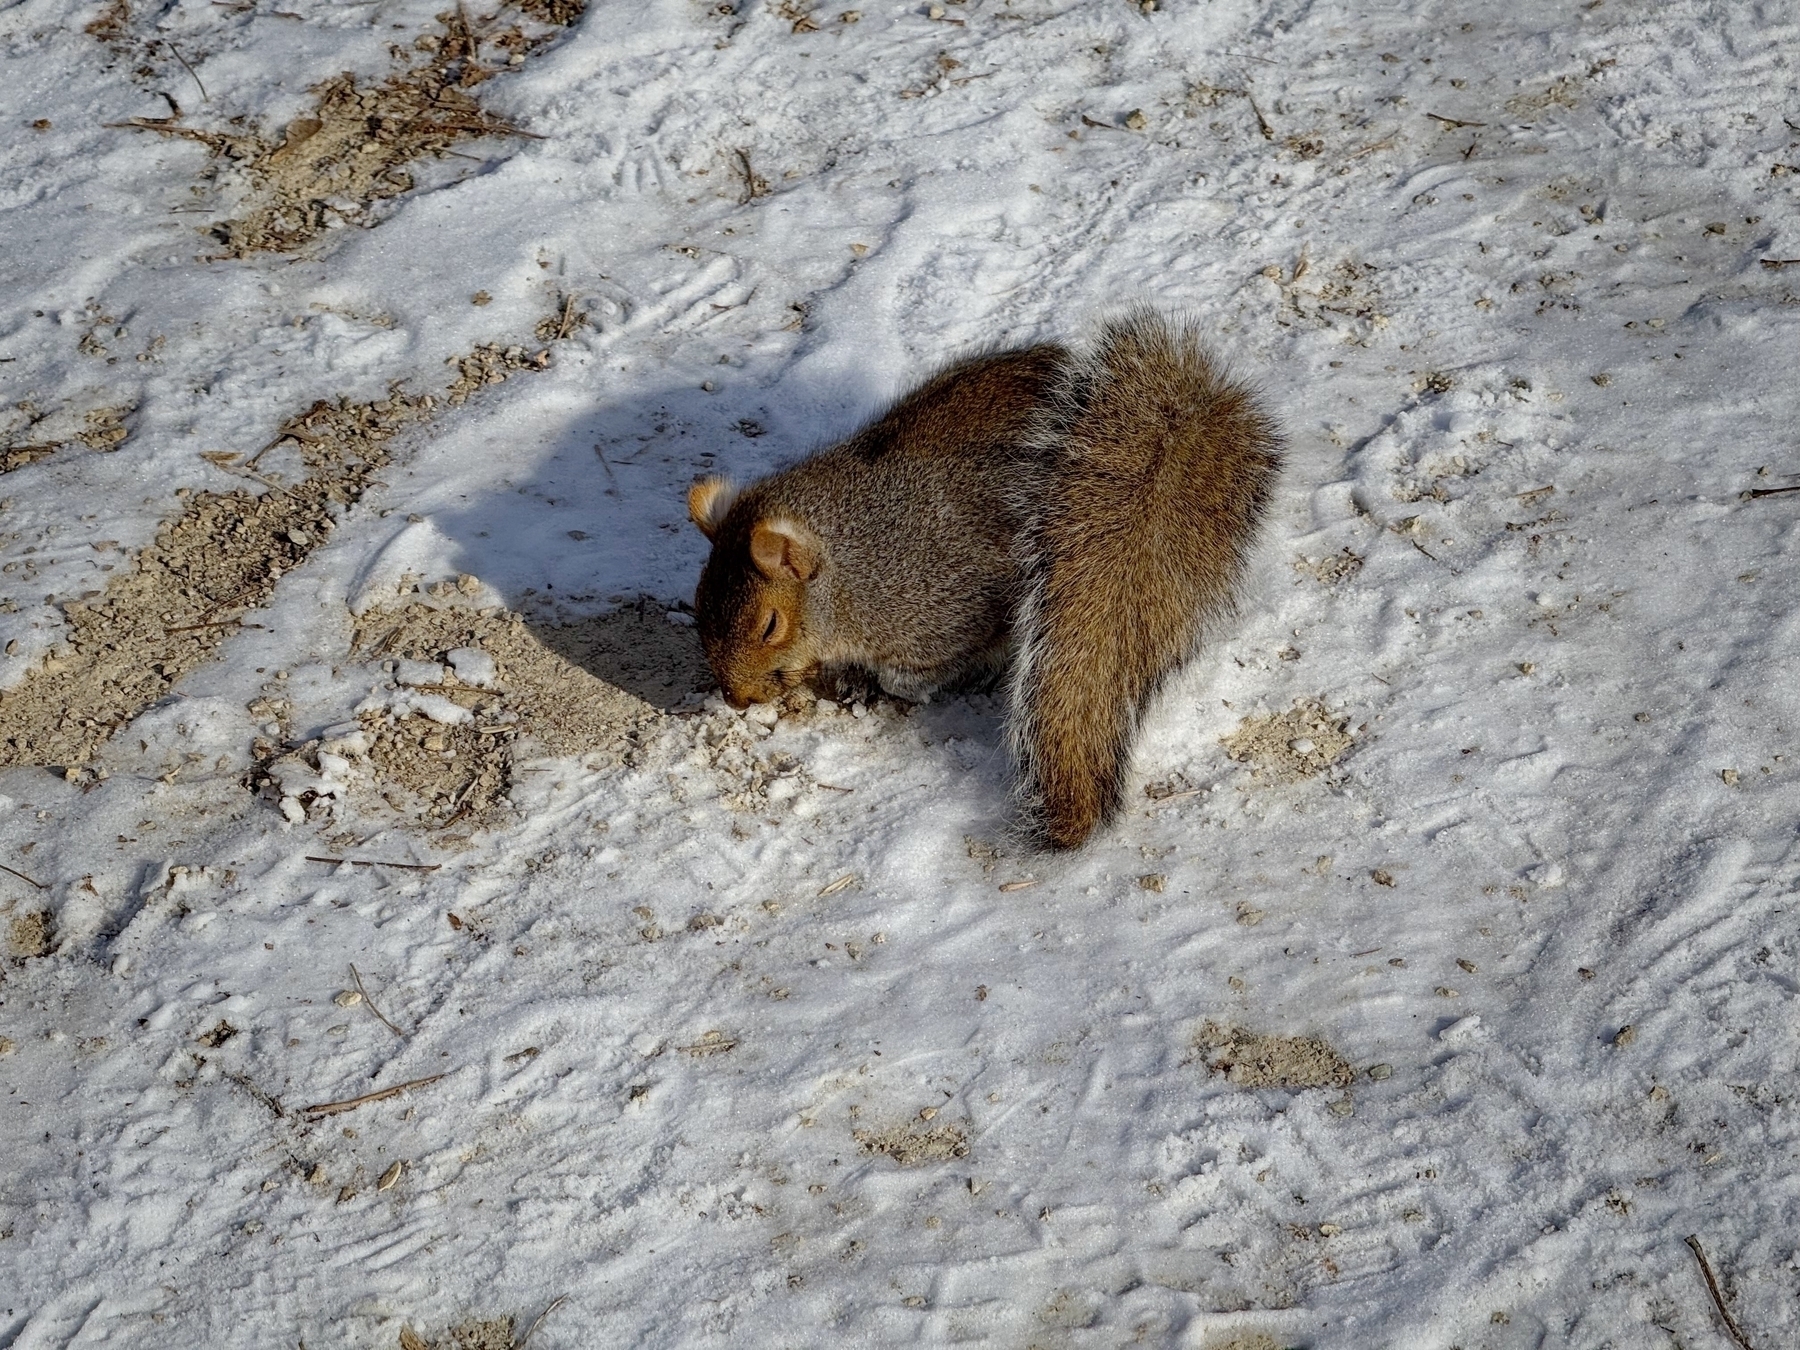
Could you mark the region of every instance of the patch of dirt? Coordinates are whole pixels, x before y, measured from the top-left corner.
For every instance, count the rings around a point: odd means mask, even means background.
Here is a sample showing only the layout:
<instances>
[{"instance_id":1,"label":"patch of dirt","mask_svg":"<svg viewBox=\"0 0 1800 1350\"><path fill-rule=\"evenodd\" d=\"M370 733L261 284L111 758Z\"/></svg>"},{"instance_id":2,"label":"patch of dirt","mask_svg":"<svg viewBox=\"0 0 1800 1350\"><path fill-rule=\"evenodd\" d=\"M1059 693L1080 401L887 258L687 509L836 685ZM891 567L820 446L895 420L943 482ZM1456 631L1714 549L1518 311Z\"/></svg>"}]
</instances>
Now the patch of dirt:
<instances>
[{"instance_id":1,"label":"patch of dirt","mask_svg":"<svg viewBox=\"0 0 1800 1350\"><path fill-rule=\"evenodd\" d=\"M451 586L438 588L450 593L394 609L373 610L363 616L352 640L352 659L430 663L444 668L440 683L397 689L401 697L387 709L366 712L360 717L376 788L389 805L421 823L441 827L460 820L478 824L504 807L522 758L607 755L618 763L661 717L652 705L589 673L540 641L516 613L475 607ZM450 664L453 651L481 652L494 660L495 676L486 688L460 682ZM422 694L448 703L433 715L408 704L407 696Z\"/></svg>"},{"instance_id":2,"label":"patch of dirt","mask_svg":"<svg viewBox=\"0 0 1800 1350\"><path fill-rule=\"evenodd\" d=\"M8 419L15 424L9 428L0 428L0 474L48 457L68 444L80 444L95 452L110 452L119 449L131 434L127 420L135 410L135 404L93 407L78 415L70 408L45 414L27 402L16 406Z\"/></svg>"},{"instance_id":3,"label":"patch of dirt","mask_svg":"<svg viewBox=\"0 0 1800 1350\"><path fill-rule=\"evenodd\" d=\"M9 954L16 958L27 959L48 955L54 947L54 919L48 911L36 911L12 919L9 925L7 945Z\"/></svg>"},{"instance_id":4,"label":"patch of dirt","mask_svg":"<svg viewBox=\"0 0 1800 1350\"><path fill-rule=\"evenodd\" d=\"M396 385L386 398L364 403L321 401L284 423L274 441L250 458L222 451L205 456L214 466L247 480L243 490L187 494L187 508L95 598L66 603L67 640L15 689L0 692L0 766L61 766L71 777L113 733L165 695L182 677L208 659L246 614L267 602L281 576L299 566L335 527L335 517L362 497L376 473L389 462L387 444L400 432L431 417L439 404L462 405L476 390L520 372L548 367L549 352L488 345L455 360L456 375L442 396L408 393ZM262 454L285 441L294 444L309 475L291 486L257 467Z\"/></svg>"},{"instance_id":5,"label":"patch of dirt","mask_svg":"<svg viewBox=\"0 0 1800 1350\"><path fill-rule=\"evenodd\" d=\"M1194 1047L1203 1053L1212 1072L1224 1074L1233 1085L1249 1088L1281 1088L1348 1087L1356 1077L1353 1068L1325 1042L1317 1038L1270 1036L1207 1021L1195 1038Z\"/></svg>"},{"instance_id":6,"label":"patch of dirt","mask_svg":"<svg viewBox=\"0 0 1800 1350\"><path fill-rule=\"evenodd\" d=\"M1282 1344L1266 1333L1258 1332L1231 1332L1219 1337L1209 1337L1203 1344L1203 1350L1283 1350Z\"/></svg>"},{"instance_id":7,"label":"patch of dirt","mask_svg":"<svg viewBox=\"0 0 1800 1350\"><path fill-rule=\"evenodd\" d=\"M1566 75L1559 78L1542 91L1518 94L1504 104L1507 112L1520 116L1527 116L1546 111L1553 106L1572 109L1579 105L1579 79L1572 75Z\"/></svg>"},{"instance_id":8,"label":"patch of dirt","mask_svg":"<svg viewBox=\"0 0 1800 1350\"><path fill-rule=\"evenodd\" d=\"M562 27L572 26L584 15L588 0L514 0L515 7L539 22Z\"/></svg>"},{"instance_id":9,"label":"patch of dirt","mask_svg":"<svg viewBox=\"0 0 1800 1350\"><path fill-rule=\"evenodd\" d=\"M1282 287L1280 317L1284 323L1299 323L1312 328L1336 328L1348 319L1353 325L1352 336L1363 340L1389 323L1389 316L1381 309L1382 297L1376 280L1378 269L1373 265L1346 258L1329 267L1312 268L1305 260L1297 264L1291 277L1284 278L1281 268L1272 266L1263 273ZM1302 280L1308 281L1312 289L1302 288Z\"/></svg>"},{"instance_id":10,"label":"patch of dirt","mask_svg":"<svg viewBox=\"0 0 1800 1350\"><path fill-rule=\"evenodd\" d=\"M470 1319L449 1329L449 1344L457 1350L514 1350L513 1318L505 1318L482 1320Z\"/></svg>"},{"instance_id":11,"label":"patch of dirt","mask_svg":"<svg viewBox=\"0 0 1800 1350\"><path fill-rule=\"evenodd\" d=\"M256 457L219 456L213 461L268 489L192 493L181 516L164 526L130 571L116 577L97 598L66 603L67 641L13 691L0 692L0 765L76 766L85 763L111 734L167 693L179 679L208 658L242 616L266 602L280 576L298 566L335 526L333 513L361 498L372 475L388 461L383 446L401 430L429 414L434 399L395 392L387 399L361 404L319 402L284 425L277 439L295 442L311 476L288 487L255 472Z\"/></svg>"},{"instance_id":12,"label":"patch of dirt","mask_svg":"<svg viewBox=\"0 0 1800 1350\"><path fill-rule=\"evenodd\" d=\"M1354 744L1347 719L1331 712L1318 700L1301 700L1285 713L1243 719L1235 733L1220 740L1232 760L1250 765L1256 781L1273 785L1288 785L1314 776L1334 765Z\"/></svg>"},{"instance_id":13,"label":"patch of dirt","mask_svg":"<svg viewBox=\"0 0 1800 1350\"><path fill-rule=\"evenodd\" d=\"M185 126L176 107L171 118L137 118L124 125L202 143L214 157L211 176L242 196L236 215L211 227L227 258L297 250L334 225L370 226L375 204L411 191L415 182L405 166L427 158L442 157L459 143L483 137L530 135L484 109L471 89L514 68L580 16L586 0L522 0L515 9L526 18L526 28L497 14L473 20L461 5L438 16L439 30L416 38L411 52L395 47L396 60L411 60L379 83L363 84L347 72L314 87L315 105L279 132L266 128L241 129L241 117L222 130ZM117 2L88 30L117 53L125 51L130 18L127 6Z\"/></svg>"},{"instance_id":14,"label":"patch of dirt","mask_svg":"<svg viewBox=\"0 0 1800 1350\"><path fill-rule=\"evenodd\" d=\"M1335 586L1353 577L1361 571L1364 565L1364 558L1347 547L1338 554L1319 560L1315 560L1302 557L1295 560L1294 567L1296 571L1309 576L1324 585Z\"/></svg>"},{"instance_id":15,"label":"patch of dirt","mask_svg":"<svg viewBox=\"0 0 1800 1350\"><path fill-rule=\"evenodd\" d=\"M446 1329L441 1337L427 1341L409 1326L403 1328L398 1339L402 1350L516 1350L520 1343L514 1339L514 1319L506 1317L494 1319L469 1319Z\"/></svg>"},{"instance_id":16,"label":"patch of dirt","mask_svg":"<svg viewBox=\"0 0 1800 1350\"><path fill-rule=\"evenodd\" d=\"M692 622L681 611L669 611L652 601L640 601L611 613L558 625L532 625L537 638L551 651L582 669L666 712L713 687L714 681Z\"/></svg>"},{"instance_id":17,"label":"patch of dirt","mask_svg":"<svg viewBox=\"0 0 1800 1350\"><path fill-rule=\"evenodd\" d=\"M926 1128L919 1121L908 1121L879 1130L854 1130L853 1138L866 1154L890 1156L900 1167L912 1167L966 1157L970 1150L966 1128L958 1123L950 1122Z\"/></svg>"}]
</instances>

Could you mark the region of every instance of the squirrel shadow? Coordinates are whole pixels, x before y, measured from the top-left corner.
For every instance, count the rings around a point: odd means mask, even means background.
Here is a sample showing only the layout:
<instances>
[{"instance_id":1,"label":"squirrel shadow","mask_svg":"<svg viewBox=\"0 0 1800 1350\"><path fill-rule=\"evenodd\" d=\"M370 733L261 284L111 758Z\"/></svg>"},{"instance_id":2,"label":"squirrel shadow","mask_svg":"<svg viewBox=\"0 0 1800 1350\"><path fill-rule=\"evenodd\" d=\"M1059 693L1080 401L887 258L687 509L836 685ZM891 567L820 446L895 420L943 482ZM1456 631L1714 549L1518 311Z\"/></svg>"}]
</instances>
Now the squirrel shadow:
<instances>
[{"instance_id":1,"label":"squirrel shadow","mask_svg":"<svg viewBox=\"0 0 1800 1350\"><path fill-rule=\"evenodd\" d=\"M854 427L867 408L857 392L841 387L811 387L803 377L715 392L692 385L655 391L631 400L597 400L554 435L550 449L499 489L454 511L433 514L433 524L456 545L457 564L496 591L536 639L562 659L664 711L672 711L718 688L692 625L690 598L711 545L687 519L686 492L693 480L712 473L750 482ZM505 433L506 410L502 404L490 411L496 438Z\"/></svg>"},{"instance_id":2,"label":"squirrel shadow","mask_svg":"<svg viewBox=\"0 0 1800 1350\"><path fill-rule=\"evenodd\" d=\"M692 622L683 625L669 620L688 616L646 595L611 613L561 622L526 619L526 627L547 648L574 665L664 711L671 711L717 688Z\"/></svg>"}]
</instances>

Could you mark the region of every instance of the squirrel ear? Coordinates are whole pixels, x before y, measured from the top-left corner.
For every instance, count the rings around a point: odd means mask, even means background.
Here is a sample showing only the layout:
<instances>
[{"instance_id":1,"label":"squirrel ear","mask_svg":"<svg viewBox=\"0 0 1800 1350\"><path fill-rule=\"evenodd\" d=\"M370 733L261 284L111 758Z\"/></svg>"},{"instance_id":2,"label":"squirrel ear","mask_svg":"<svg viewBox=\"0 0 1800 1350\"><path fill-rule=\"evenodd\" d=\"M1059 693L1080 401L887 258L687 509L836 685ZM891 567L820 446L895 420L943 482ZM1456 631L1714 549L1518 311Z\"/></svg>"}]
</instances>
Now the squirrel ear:
<instances>
[{"instance_id":1,"label":"squirrel ear","mask_svg":"<svg viewBox=\"0 0 1800 1350\"><path fill-rule=\"evenodd\" d=\"M811 531L789 519L760 520L753 528L751 539L751 555L758 569L771 580L785 577L810 583L822 568L822 542Z\"/></svg>"},{"instance_id":2,"label":"squirrel ear","mask_svg":"<svg viewBox=\"0 0 1800 1350\"><path fill-rule=\"evenodd\" d=\"M688 507L691 519L708 539L713 539L738 492L727 479L715 476L703 479L693 484L688 493Z\"/></svg>"}]
</instances>

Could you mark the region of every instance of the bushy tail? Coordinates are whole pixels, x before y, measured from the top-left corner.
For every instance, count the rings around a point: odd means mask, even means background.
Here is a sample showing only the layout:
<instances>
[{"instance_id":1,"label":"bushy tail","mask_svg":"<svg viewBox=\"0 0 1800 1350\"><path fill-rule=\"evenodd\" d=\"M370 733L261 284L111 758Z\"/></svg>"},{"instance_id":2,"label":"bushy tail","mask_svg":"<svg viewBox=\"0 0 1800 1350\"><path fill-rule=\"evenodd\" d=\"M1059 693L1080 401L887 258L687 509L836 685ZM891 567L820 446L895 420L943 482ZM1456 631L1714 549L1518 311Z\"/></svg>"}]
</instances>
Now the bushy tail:
<instances>
[{"instance_id":1,"label":"bushy tail","mask_svg":"<svg viewBox=\"0 0 1800 1350\"><path fill-rule=\"evenodd\" d=\"M1010 728L1025 822L1043 844L1076 848L1120 807L1138 718L1155 690L1192 652L1204 623L1228 610L1282 461L1280 432L1248 387L1229 378L1204 350L1193 324L1142 310L1105 327L1093 352L1072 360L1035 437L1048 469L1026 506L1028 524L1019 537L1020 600Z\"/></svg>"}]
</instances>

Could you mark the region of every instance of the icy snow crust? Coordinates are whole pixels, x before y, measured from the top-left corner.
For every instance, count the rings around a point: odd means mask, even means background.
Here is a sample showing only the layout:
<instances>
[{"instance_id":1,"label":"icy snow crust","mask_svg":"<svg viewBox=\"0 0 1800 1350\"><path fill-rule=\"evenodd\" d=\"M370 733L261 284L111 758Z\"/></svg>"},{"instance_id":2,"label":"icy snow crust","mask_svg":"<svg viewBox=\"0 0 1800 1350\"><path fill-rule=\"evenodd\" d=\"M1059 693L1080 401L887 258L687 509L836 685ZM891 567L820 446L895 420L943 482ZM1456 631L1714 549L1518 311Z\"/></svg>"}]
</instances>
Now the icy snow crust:
<instances>
[{"instance_id":1,"label":"icy snow crust","mask_svg":"<svg viewBox=\"0 0 1800 1350\"><path fill-rule=\"evenodd\" d=\"M1800 484L1800 265L1800 156L1793 7L1704 1L1431 5L1075 0L826 6L609 0L479 92L489 110L542 139L477 139L414 169L417 186L297 254L202 262L240 184L201 188L204 145L107 124L184 109L189 126L284 125L339 71L371 78L436 21L431 3L164 6L131 22L185 57L144 78L83 30L96 6L29 0L0 12L0 364L11 445L25 413L126 409L122 443L67 443L0 480L0 688L17 689L58 645L63 602L100 587L196 492L243 485L201 452L253 453L314 401L441 384L444 361L488 341L539 349L532 326L572 295L587 316L551 358L408 434L375 488L173 696L119 732L78 783L29 766L0 773L0 922L13 946L0 983L0 1346L396 1345L403 1325L433 1345L471 1319L544 1319L533 1346L1211 1345L1235 1335L1317 1347L1724 1345L1686 1234L1700 1236L1737 1321L1759 1350L1800 1341L1800 1129L1796 1128L1800 493L1743 494ZM704 552L681 492L703 470L749 478L839 433L948 355L1068 335L1137 299L1195 314L1291 429L1291 464L1244 609L1149 717L1127 818L1075 857L1030 856L1004 834L1007 772L991 699L748 716L673 698L625 752L530 760L486 825L415 829L354 796L371 772L364 723L457 693L399 685L348 647L359 616L453 577L539 625L688 596ZM273 696L286 699L280 791L243 787ZM443 1075L337 1115L303 1110ZM1282 1078L1295 1045L1327 1069Z\"/></svg>"}]
</instances>

